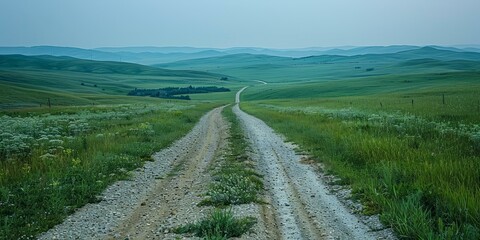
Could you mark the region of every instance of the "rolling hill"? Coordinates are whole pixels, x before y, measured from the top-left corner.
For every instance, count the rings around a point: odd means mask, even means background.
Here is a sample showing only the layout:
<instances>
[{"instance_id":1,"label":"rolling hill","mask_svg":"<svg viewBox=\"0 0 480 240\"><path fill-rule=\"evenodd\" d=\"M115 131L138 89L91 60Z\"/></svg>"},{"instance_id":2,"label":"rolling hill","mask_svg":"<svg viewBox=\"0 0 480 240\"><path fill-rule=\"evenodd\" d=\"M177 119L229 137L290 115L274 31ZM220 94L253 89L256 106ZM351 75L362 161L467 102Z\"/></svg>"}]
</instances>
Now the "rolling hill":
<instances>
[{"instance_id":1,"label":"rolling hill","mask_svg":"<svg viewBox=\"0 0 480 240\"><path fill-rule=\"evenodd\" d=\"M36 46L32 47L0 47L0 55L8 55L19 54L29 56L38 56L42 55L59 56L65 56L82 59L101 61L112 61L136 63L145 65L163 63L182 60L200 58L219 56L226 55L226 53L208 49L199 51L199 50L183 52L182 48L162 48L162 52L155 51L156 48L111 48L87 49L68 47L46 46Z\"/></svg>"},{"instance_id":2,"label":"rolling hill","mask_svg":"<svg viewBox=\"0 0 480 240\"><path fill-rule=\"evenodd\" d=\"M47 99L51 98L55 105L77 105L98 103L105 99L109 101L113 98L122 99L131 90L135 88L153 88L194 85L199 86L225 86L232 85L231 81L219 80L225 75L196 71L168 70L135 64L118 62L105 62L77 59L69 57L4 55L0 59L0 86L1 90L0 108L12 108L30 106L36 106L46 103Z\"/></svg>"},{"instance_id":3,"label":"rolling hill","mask_svg":"<svg viewBox=\"0 0 480 240\"><path fill-rule=\"evenodd\" d=\"M395 45L391 46L377 46L355 47L350 46L331 48L333 47L319 47L288 49L278 49L251 47L217 48L172 47L107 47L91 49L87 49L68 47L46 46L22 47L0 47L0 54L6 55L17 54L32 56L44 55L59 56L68 56L82 59L102 61L115 61L135 63L146 65L160 64L184 60L224 56L238 54L270 55L279 57L296 58L325 55L350 56L370 54L390 54L404 51L420 49L422 47L407 45ZM430 46L433 48L458 52L479 52L480 50L474 46L444 47L446 46Z\"/></svg>"},{"instance_id":4,"label":"rolling hill","mask_svg":"<svg viewBox=\"0 0 480 240\"><path fill-rule=\"evenodd\" d=\"M0 54L5 55L10 55L19 54L29 56L47 55L54 56L67 56L75 58L92 60L111 61L121 61L121 56L114 53L108 52L104 52L95 50L78 48L70 47L48 46L34 46L32 47L0 47Z\"/></svg>"},{"instance_id":5,"label":"rolling hill","mask_svg":"<svg viewBox=\"0 0 480 240\"><path fill-rule=\"evenodd\" d=\"M424 47L416 49L403 51L397 53L377 54L370 54L350 56L328 55L312 56L300 58L290 58L264 55L238 54L209 58L188 60L156 65L154 66L175 69L184 69L208 71L231 75L244 79L259 80L270 82L292 82L326 80L342 79L356 77L378 76L395 74L401 71L411 74L446 72L460 70L466 70L477 71L480 61L480 53L454 51L429 47ZM426 59L430 59L436 63L425 64Z\"/></svg>"},{"instance_id":6,"label":"rolling hill","mask_svg":"<svg viewBox=\"0 0 480 240\"><path fill-rule=\"evenodd\" d=\"M219 78L223 75L196 71L190 71L170 70L141 65L137 64L118 62L95 61L79 59L68 57L38 56L8 55L0 55L0 68L9 69L15 68L28 69L40 69L47 70L68 71L88 73L107 74L145 75L154 75L188 77L211 78Z\"/></svg>"}]
</instances>

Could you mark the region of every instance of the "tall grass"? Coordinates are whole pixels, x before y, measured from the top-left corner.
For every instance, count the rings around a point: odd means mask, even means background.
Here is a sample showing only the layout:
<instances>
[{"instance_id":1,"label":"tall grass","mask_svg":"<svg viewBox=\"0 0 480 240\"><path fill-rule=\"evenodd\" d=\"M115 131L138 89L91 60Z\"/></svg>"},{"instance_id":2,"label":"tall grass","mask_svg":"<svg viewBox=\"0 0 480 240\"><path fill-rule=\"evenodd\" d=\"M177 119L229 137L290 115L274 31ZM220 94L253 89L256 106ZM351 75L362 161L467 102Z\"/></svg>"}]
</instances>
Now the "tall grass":
<instances>
[{"instance_id":1,"label":"tall grass","mask_svg":"<svg viewBox=\"0 0 480 240\"><path fill-rule=\"evenodd\" d=\"M212 103L193 106L171 104L152 106L120 106L89 108L66 109L65 113L55 111L46 115L42 112L29 114L23 113L19 116L3 116L2 120L8 120L12 131L17 131L1 137L3 142L12 140L17 136L27 136L21 143L24 148L17 152L13 149L1 152L0 169L0 239L29 239L59 223L68 215L87 203L100 201L97 196L108 186L115 181L128 178L129 171L139 167L146 161L151 160L151 154L165 147L188 132L205 112L213 107ZM32 128L19 123L25 121L41 121ZM14 125L15 118L19 124Z\"/></svg>"},{"instance_id":2,"label":"tall grass","mask_svg":"<svg viewBox=\"0 0 480 240\"><path fill-rule=\"evenodd\" d=\"M372 115L356 114L360 111L345 111L332 109L328 111L301 111L309 105L296 102L282 102L278 101L265 104L243 103L242 108L262 119L279 132L285 135L289 140L294 141L327 166L327 170L340 176L343 182L352 186L356 197L365 204L364 213L369 214L380 213L383 221L394 228L400 237L420 239L476 239L480 238L480 164L480 154L476 137L478 125L468 125L469 134L464 133L461 122L451 124L457 127L444 131L437 126L444 126L439 122L419 120L406 120L407 124L401 125L401 120L396 121L380 114ZM292 110L293 105L301 106Z\"/></svg>"}]
</instances>

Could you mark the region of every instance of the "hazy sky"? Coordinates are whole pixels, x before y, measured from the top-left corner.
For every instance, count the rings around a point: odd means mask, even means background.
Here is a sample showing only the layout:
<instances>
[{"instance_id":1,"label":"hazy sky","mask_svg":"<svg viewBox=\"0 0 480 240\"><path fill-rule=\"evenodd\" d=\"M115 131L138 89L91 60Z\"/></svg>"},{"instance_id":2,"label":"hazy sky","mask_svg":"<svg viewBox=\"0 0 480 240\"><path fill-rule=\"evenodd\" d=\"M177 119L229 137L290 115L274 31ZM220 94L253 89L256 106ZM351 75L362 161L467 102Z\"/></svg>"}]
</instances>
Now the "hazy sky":
<instances>
[{"instance_id":1,"label":"hazy sky","mask_svg":"<svg viewBox=\"0 0 480 240\"><path fill-rule=\"evenodd\" d=\"M89 48L105 46L183 46L206 47L229 47L240 46L282 48L337 46L350 45L385 45L402 44L427 45L480 44L480 0L272 0L77 0L0 0L0 46L18 46L49 45L72 46Z\"/></svg>"}]
</instances>

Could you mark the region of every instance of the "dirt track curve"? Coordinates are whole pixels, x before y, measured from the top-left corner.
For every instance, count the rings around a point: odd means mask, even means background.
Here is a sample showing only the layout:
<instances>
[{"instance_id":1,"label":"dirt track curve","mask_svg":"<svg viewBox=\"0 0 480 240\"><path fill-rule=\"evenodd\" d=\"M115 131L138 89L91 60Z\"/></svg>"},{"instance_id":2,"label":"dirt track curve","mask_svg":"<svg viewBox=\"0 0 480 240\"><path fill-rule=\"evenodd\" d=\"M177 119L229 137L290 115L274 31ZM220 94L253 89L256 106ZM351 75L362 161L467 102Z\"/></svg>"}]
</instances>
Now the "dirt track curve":
<instances>
[{"instance_id":1,"label":"dirt track curve","mask_svg":"<svg viewBox=\"0 0 480 240\"><path fill-rule=\"evenodd\" d=\"M211 171L214 160L222 159L227 149L229 125L221 115L222 108L217 108L204 115L190 133L167 148L155 154L153 162L148 162L141 168L135 171L131 180L117 182L103 192L101 202L94 204L88 204L69 217L62 223L41 235L39 239L176 239L181 236L170 233L171 228L203 218L210 208L197 206L211 181ZM254 216L258 221L252 231L239 239L392 239L393 235L388 230L373 231L345 207L328 189L313 167L300 162L301 156L294 151L294 146L286 142L261 120L242 111L238 105L243 88L236 95L236 104L233 109L242 124L252 150L251 156L263 177L267 191L264 197L267 204L249 204L233 207L235 214Z\"/></svg>"}]
</instances>

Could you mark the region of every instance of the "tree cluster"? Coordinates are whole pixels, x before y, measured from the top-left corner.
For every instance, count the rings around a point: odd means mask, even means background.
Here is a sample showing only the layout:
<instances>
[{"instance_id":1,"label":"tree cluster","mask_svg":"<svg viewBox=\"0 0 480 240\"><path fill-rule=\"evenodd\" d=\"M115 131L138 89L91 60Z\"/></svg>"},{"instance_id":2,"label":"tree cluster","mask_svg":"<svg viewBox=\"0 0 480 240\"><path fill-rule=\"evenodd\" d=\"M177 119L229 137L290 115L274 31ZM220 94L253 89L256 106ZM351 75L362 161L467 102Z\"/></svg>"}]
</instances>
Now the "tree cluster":
<instances>
[{"instance_id":1,"label":"tree cluster","mask_svg":"<svg viewBox=\"0 0 480 240\"><path fill-rule=\"evenodd\" d=\"M214 87L216 86L208 87L194 87L191 86L182 88L178 87L172 87L153 89L138 89L136 88L128 93L129 96L146 96L162 98L173 99L177 99L190 100L189 96L184 94L196 94L200 93L221 92L229 92L230 89L222 87Z\"/></svg>"}]
</instances>

